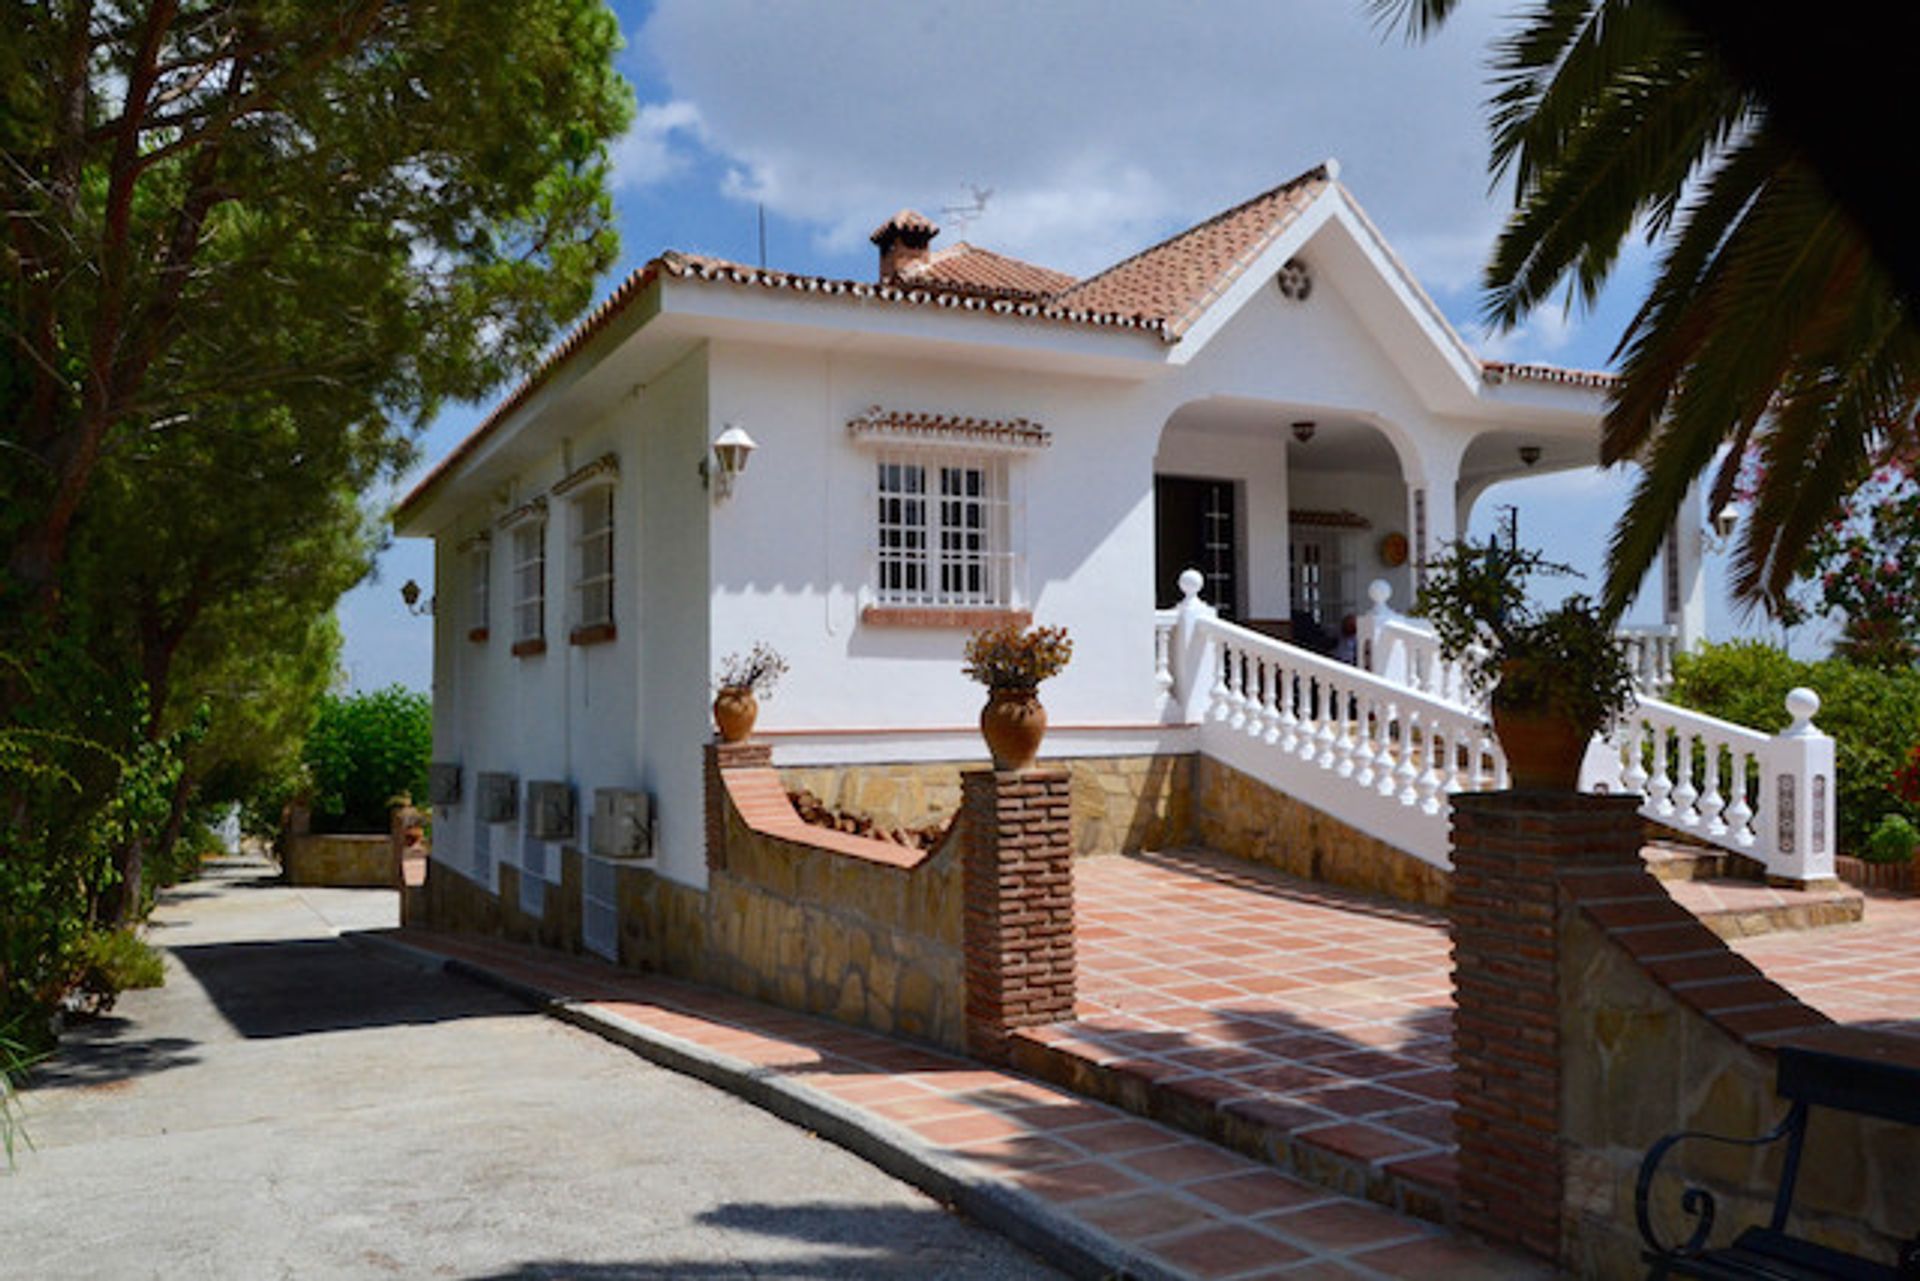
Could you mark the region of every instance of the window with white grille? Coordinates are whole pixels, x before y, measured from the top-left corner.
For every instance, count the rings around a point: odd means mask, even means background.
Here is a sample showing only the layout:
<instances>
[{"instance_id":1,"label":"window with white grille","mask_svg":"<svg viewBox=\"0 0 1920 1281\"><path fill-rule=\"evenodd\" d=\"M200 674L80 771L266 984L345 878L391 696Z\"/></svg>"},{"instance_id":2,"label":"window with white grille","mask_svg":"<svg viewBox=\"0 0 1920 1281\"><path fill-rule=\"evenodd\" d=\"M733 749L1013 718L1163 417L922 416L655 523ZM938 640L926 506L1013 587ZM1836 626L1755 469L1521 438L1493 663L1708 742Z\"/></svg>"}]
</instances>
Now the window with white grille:
<instances>
[{"instance_id":1,"label":"window with white grille","mask_svg":"<svg viewBox=\"0 0 1920 1281\"><path fill-rule=\"evenodd\" d=\"M491 549L484 541L467 552L469 580L469 633L476 639L484 638L490 626Z\"/></svg>"},{"instance_id":2,"label":"window with white grille","mask_svg":"<svg viewBox=\"0 0 1920 1281\"><path fill-rule=\"evenodd\" d=\"M1007 460L1004 456L905 451L881 454L876 460L877 536L877 599L886 605L1000 608L1014 604L1016 559L1012 534L1013 516Z\"/></svg>"},{"instance_id":3,"label":"window with white grille","mask_svg":"<svg viewBox=\"0 0 1920 1281\"><path fill-rule=\"evenodd\" d=\"M515 640L516 644L544 640L544 626L546 577L545 550L546 519L540 517L529 519L514 527L512 533Z\"/></svg>"},{"instance_id":4,"label":"window with white grille","mask_svg":"<svg viewBox=\"0 0 1920 1281\"><path fill-rule=\"evenodd\" d=\"M572 504L574 519L572 604L574 627L588 629L613 623L614 559L614 486L600 485L589 490Z\"/></svg>"}]
</instances>

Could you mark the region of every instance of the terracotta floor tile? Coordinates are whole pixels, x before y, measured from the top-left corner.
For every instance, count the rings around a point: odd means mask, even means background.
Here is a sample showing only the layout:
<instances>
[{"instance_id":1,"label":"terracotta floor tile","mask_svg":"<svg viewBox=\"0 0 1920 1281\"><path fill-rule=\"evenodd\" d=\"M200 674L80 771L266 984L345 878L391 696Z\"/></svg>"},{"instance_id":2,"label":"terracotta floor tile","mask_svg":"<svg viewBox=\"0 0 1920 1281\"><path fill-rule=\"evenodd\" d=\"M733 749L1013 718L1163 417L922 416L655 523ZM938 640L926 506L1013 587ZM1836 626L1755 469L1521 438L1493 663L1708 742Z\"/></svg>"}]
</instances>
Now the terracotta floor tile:
<instances>
[{"instance_id":1,"label":"terracotta floor tile","mask_svg":"<svg viewBox=\"0 0 1920 1281\"><path fill-rule=\"evenodd\" d=\"M1074 1163L1084 1159L1082 1153L1062 1143L1040 1135L1024 1134L964 1144L957 1149L961 1156L991 1171L999 1172L1037 1169Z\"/></svg>"},{"instance_id":2,"label":"terracotta floor tile","mask_svg":"<svg viewBox=\"0 0 1920 1281\"><path fill-rule=\"evenodd\" d=\"M1039 1195L1056 1202L1072 1202L1142 1190L1143 1181L1116 1166L1096 1161L1083 1161L1077 1163L1024 1172L1015 1176L1016 1182Z\"/></svg>"},{"instance_id":3,"label":"terracotta floor tile","mask_svg":"<svg viewBox=\"0 0 1920 1281\"><path fill-rule=\"evenodd\" d=\"M1152 1243L1151 1251L1174 1266L1202 1278L1227 1277L1306 1258L1306 1252L1249 1227L1228 1225L1204 1228Z\"/></svg>"},{"instance_id":4,"label":"terracotta floor tile","mask_svg":"<svg viewBox=\"0 0 1920 1281\"><path fill-rule=\"evenodd\" d=\"M1129 1154L1118 1159L1128 1168L1149 1178L1166 1183L1179 1184L1245 1171L1250 1164L1248 1159L1211 1144L1200 1142L1192 1142L1177 1146L1165 1147Z\"/></svg>"},{"instance_id":5,"label":"terracotta floor tile","mask_svg":"<svg viewBox=\"0 0 1920 1281\"><path fill-rule=\"evenodd\" d=\"M1019 1122L997 1113L976 1111L969 1114L909 1120L908 1127L925 1140L940 1146L956 1146L986 1140L1006 1139L1029 1133Z\"/></svg>"},{"instance_id":6,"label":"terracotta floor tile","mask_svg":"<svg viewBox=\"0 0 1920 1281\"><path fill-rule=\"evenodd\" d=\"M1192 1229L1203 1225L1218 1226L1221 1221L1204 1206L1182 1197L1163 1192L1142 1192L1077 1206L1073 1212L1075 1218L1125 1241L1134 1241Z\"/></svg>"},{"instance_id":7,"label":"terracotta floor tile","mask_svg":"<svg viewBox=\"0 0 1920 1281\"><path fill-rule=\"evenodd\" d=\"M1413 1220L1363 1202L1341 1199L1320 1204L1287 1209L1262 1217L1261 1221L1276 1231L1314 1247L1343 1250L1426 1237L1432 1229Z\"/></svg>"},{"instance_id":8,"label":"terracotta floor tile","mask_svg":"<svg viewBox=\"0 0 1920 1281\"><path fill-rule=\"evenodd\" d=\"M1256 1169L1184 1185L1183 1192L1204 1199L1235 1215L1252 1216L1329 1199L1335 1195L1323 1187L1305 1182L1269 1169Z\"/></svg>"},{"instance_id":9,"label":"terracotta floor tile","mask_svg":"<svg viewBox=\"0 0 1920 1281\"><path fill-rule=\"evenodd\" d=\"M1555 1276L1553 1268L1539 1261L1506 1253L1456 1236L1430 1236L1418 1240L1356 1252L1348 1256L1353 1262L1374 1272L1411 1281L1435 1281L1436 1277L1452 1281L1544 1281Z\"/></svg>"},{"instance_id":10,"label":"terracotta floor tile","mask_svg":"<svg viewBox=\"0 0 1920 1281\"><path fill-rule=\"evenodd\" d=\"M1078 1127L1061 1136L1061 1141L1098 1155L1112 1155L1168 1146L1183 1141L1184 1137L1164 1127L1143 1121L1118 1120L1096 1125Z\"/></svg>"}]
</instances>

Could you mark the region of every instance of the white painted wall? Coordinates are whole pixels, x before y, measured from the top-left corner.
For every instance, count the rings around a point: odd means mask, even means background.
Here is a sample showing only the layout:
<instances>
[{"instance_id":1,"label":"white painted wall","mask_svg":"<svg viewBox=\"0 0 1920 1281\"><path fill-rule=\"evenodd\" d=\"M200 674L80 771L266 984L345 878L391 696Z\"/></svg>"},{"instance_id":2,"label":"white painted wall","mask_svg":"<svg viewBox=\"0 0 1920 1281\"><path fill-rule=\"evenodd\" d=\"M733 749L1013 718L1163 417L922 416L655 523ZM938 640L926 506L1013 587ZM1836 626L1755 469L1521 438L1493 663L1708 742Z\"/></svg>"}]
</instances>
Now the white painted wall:
<instances>
[{"instance_id":1,"label":"white painted wall","mask_svg":"<svg viewBox=\"0 0 1920 1281\"><path fill-rule=\"evenodd\" d=\"M712 606L714 659L765 640L787 657L792 670L763 708L761 724L773 730L971 724L985 695L959 673L966 629L901 627L861 622L873 578L875 451L850 437L845 424L869 407L1036 420L1054 433L1051 448L1012 455L1012 488L1026 497L1015 523L1015 545L1024 549L1023 599L1040 624L1069 626L1076 646L1072 666L1044 691L1051 718L1060 723L1144 723L1158 720L1152 676L1152 451L1159 424L1129 421L1128 387L1118 382L1001 372L989 378L963 366L732 343L713 346L713 432L738 421L760 445L732 498L713 515Z\"/></svg>"},{"instance_id":2,"label":"white painted wall","mask_svg":"<svg viewBox=\"0 0 1920 1281\"><path fill-rule=\"evenodd\" d=\"M463 765L463 801L436 817L434 857L470 875L475 871L474 805L480 772L512 772L521 784L554 778L574 784L581 820L577 843L584 845L596 787L643 788L660 800L663 871L689 881L704 877L699 744L704 735L703 699L687 680L704 683L704 616L700 607L705 528L697 465L704 418L704 364L695 356L629 396L518 473L504 494L483 496L436 545L435 759ZM484 643L467 640L472 611L466 559L454 549L469 535L607 452L619 458L614 521L614 641L591 645L572 645L572 540L578 528L571 495L548 498L545 654L514 657L513 543L508 531L493 530L491 633ZM493 863L522 861L520 827L499 824L487 835ZM542 867L557 882L558 863L550 849Z\"/></svg>"}]
</instances>

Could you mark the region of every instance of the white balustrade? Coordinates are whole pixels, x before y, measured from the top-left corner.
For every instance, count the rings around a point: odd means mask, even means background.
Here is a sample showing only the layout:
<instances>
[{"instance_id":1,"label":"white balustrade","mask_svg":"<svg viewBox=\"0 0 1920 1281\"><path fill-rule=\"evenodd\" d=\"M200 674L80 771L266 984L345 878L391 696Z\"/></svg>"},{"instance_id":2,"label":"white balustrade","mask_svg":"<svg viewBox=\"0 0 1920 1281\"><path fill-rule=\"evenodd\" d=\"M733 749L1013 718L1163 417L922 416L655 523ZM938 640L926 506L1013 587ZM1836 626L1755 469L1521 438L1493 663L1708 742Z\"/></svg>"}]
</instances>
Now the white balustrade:
<instances>
[{"instance_id":1,"label":"white balustrade","mask_svg":"<svg viewBox=\"0 0 1920 1281\"><path fill-rule=\"evenodd\" d=\"M1506 787L1510 776L1503 752L1455 664L1442 661L1432 632L1393 613L1384 581L1369 588L1373 606L1362 623L1358 668L1223 621L1199 596L1203 578L1191 569L1180 577L1184 600L1176 610L1156 617L1156 680L1168 694L1169 717L1200 727L1203 752L1305 801L1350 825L1442 867L1449 863L1448 798L1453 792ZM1834 876L1834 741L1811 724L1820 702L1811 690L1795 690L1786 699L1791 728L1775 736L1663 702L1650 691L1670 685L1674 645L1671 629L1639 627L1620 636L1644 691L1610 736L1596 738L1583 770L1582 789L1641 796L1643 815L1761 861L1771 876L1804 883Z\"/></svg>"},{"instance_id":2,"label":"white balustrade","mask_svg":"<svg viewBox=\"0 0 1920 1281\"><path fill-rule=\"evenodd\" d=\"M1221 620L1198 596L1201 580L1183 575L1183 600L1170 631L1174 700L1199 729L1202 752L1309 803L1337 819L1442 867L1449 863L1448 794L1464 786L1454 761L1463 748L1472 771L1505 768L1484 719L1459 706L1389 681L1376 674Z\"/></svg>"}]
</instances>

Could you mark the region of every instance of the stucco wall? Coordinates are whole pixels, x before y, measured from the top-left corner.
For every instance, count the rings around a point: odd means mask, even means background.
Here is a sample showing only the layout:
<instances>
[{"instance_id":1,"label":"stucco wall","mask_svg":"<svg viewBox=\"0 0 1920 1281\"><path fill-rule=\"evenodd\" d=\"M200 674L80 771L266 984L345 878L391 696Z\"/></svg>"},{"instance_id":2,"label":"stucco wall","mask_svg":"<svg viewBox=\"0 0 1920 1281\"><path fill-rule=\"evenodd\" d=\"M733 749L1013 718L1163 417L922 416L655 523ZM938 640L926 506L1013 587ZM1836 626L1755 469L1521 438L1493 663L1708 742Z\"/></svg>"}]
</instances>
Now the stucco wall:
<instances>
[{"instance_id":1,"label":"stucco wall","mask_svg":"<svg viewBox=\"0 0 1920 1281\"><path fill-rule=\"evenodd\" d=\"M462 765L462 797L437 822L435 857L485 881L503 864L552 882L559 874L560 844L529 848L519 823L491 826L484 860L476 849L475 787L480 772L509 772L519 780L563 780L574 784L583 824L590 820L592 791L602 787L643 789L656 798L699 795L697 745L705 736L709 654L705 638L706 495L696 471L706 437L705 361L698 349L552 449L522 464L509 487L474 506L436 542L435 759ZM574 512L569 495L548 498L545 653L514 656L512 538L495 520L606 453L618 458L614 522L614 640L591 645L571 645ZM659 804L660 866L666 876L697 884L704 875L702 817L696 807ZM482 530L492 534L490 629L485 641L469 640L473 609L468 563L458 545Z\"/></svg>"}]
</instances>

